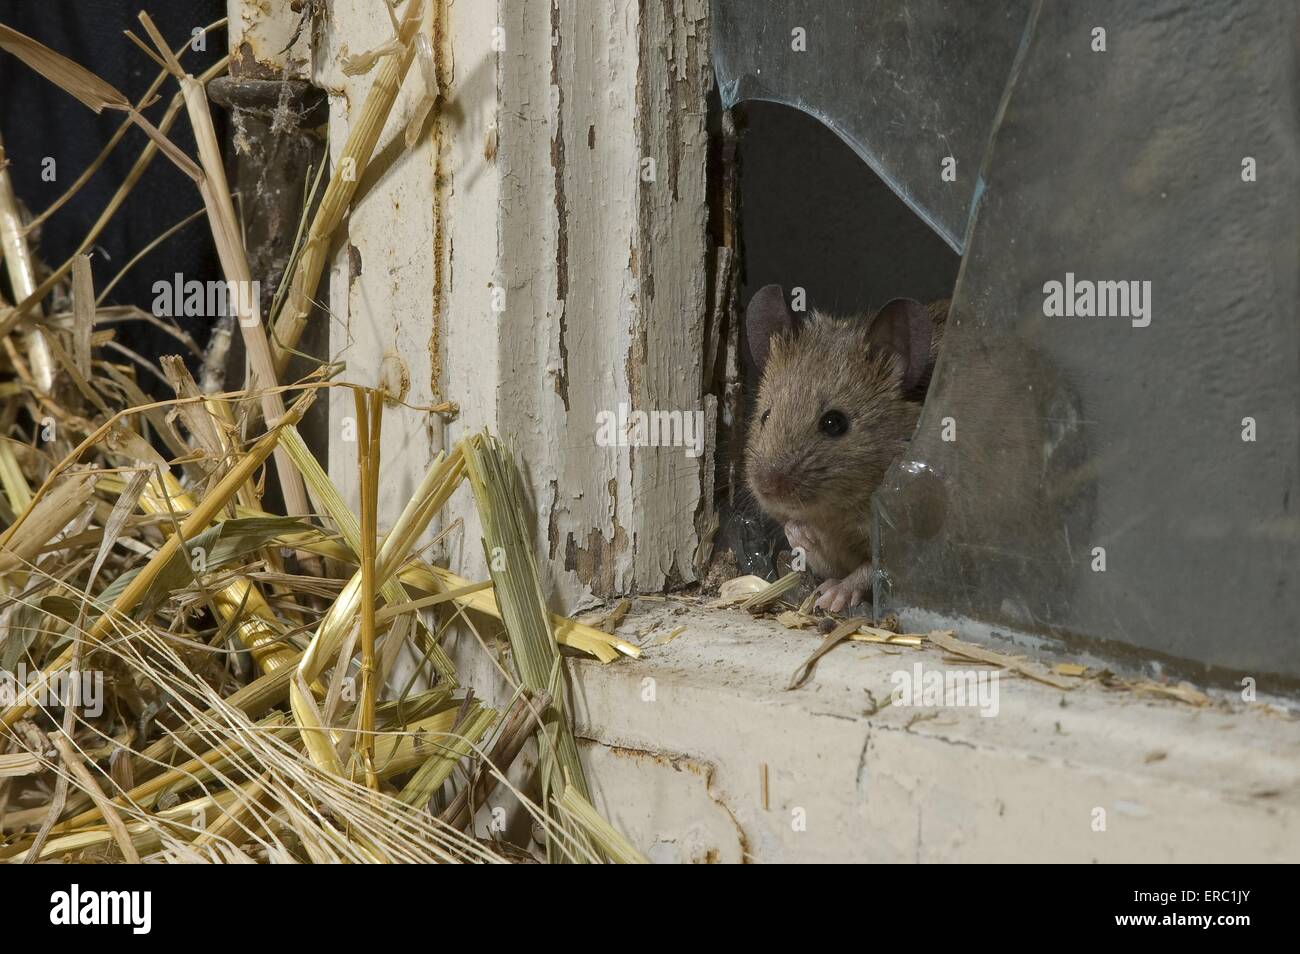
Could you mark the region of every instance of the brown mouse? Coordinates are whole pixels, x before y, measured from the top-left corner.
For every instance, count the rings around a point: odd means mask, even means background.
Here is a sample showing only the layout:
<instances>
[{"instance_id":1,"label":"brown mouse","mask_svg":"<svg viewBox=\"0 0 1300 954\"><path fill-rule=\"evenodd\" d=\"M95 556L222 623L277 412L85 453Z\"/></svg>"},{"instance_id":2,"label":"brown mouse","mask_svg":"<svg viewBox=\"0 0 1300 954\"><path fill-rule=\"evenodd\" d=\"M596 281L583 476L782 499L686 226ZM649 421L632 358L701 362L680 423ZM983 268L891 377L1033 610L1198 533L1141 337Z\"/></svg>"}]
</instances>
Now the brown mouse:
<instances>
[{"instance_id":1,"label":"brown mouse","mask_svg":"<svg viewBox=\"0 0 1300 954\"><path fill-rule=\"evenodd\" d=\"M782 524L791 547L802 548L809 569L822 580L816 605L837 613L862 601L871 589L870 502L886 471L912 438L941 342L949 300L924 305L909 299L894 299L868 320L835 318L816 311L799 320L788 309L780 285L768 285L758 291L748 305L745 322L750 351L762 376L745 452L746 482L763 511Z\"/></svg>"}]
</instances>

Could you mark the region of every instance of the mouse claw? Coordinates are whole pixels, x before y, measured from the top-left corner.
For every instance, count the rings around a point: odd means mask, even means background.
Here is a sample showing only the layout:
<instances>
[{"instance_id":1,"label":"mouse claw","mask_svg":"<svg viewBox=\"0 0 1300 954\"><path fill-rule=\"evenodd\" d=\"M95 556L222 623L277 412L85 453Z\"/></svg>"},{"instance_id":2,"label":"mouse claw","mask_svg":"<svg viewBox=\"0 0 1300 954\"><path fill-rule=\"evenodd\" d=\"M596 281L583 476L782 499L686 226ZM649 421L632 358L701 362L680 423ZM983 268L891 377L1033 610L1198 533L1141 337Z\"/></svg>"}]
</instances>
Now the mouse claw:
<instances>
[{"instance_id":1,"label":"mouse claw","mask_svg":"<svg viewBox=\"0 0 1300 954\"><path fill-rule=\"evenodd\" d=\"M824 609L835 614L839 614L851 607L862 603L865 597L865 591L857 589L851 580L826 580L818 588L818 597L815 603L816 608Z\"/></svg>"},{"instance_id":2,"label":"mouse claw","mask_svg":"<svg viewBox=\"0 0 1300 954\"><path fill-rule=\"evenodd\" d=\"M869 562L860 566L843 579L827 579L817 589L818 598L814 605L835 614L843 613L852 607L862 604L870 591L874 575Z\"/></svg>"}]
</instances>

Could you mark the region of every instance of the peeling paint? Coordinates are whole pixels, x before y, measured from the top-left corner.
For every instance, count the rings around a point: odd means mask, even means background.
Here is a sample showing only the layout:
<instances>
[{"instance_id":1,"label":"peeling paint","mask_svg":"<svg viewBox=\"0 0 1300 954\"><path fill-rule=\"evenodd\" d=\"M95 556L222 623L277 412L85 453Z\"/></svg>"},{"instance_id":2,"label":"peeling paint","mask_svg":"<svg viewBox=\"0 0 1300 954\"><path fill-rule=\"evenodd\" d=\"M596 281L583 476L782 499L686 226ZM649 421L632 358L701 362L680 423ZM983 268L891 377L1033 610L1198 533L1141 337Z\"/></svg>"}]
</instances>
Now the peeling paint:
<instances>
[{"instance_id":1,"label":"peeling paint","mask_svg":"<svg viewBox=\"0 0 1300 954\"><path fill-rule=\"evenodd\" d=\"M558 505L558 489L557 482L552 480L550 484L550 505L548 509L547 534L548 548L548 559L555 560L560 537L557 519Z\"/></svg>"},{"instance_id":2,"label":"peeling paint","mask_svg":"<svg viewBox=\"0 0 1300 954\"><path fill-rule=\"evenodd\" d=\"M639 52L636 126L642 155L656 158L657 182L639 184L637 208L637 320L632 330L627 372L632 406L648 409L704 410L704 355L708 313L709 255L707 180L709 138L705 120L713 74L708 53L707 4L704 0L643 0ZM633 531L637 582L662 587L694 579L693 556L698 545L696 512L712 506L704 497L703 459L688 464L659 450L641 449L632 472L631 498L639 505Z\"/></svg>"},{"instance_id":3,"label":"peeling paint","mask_svg":"<svg viewBox=\"0 0 1300 954\"><path fill-rule=\"evenodd\" d=\"M628 537L622 527L616 527L612 539L607 539L601 528L591 528L588 532L585 546L580 546L573 533L567 535L564 568L573 572L596 592L602 594L616 592L616 573L618 557L627 551Z\"/></svg>"},{"instance_id":4,"label":"peeling paint","mask_svg":"<svg viewBox=\"0 0 1300 954\"><path fill-rule=\"evenodd\" d=\"M331 297L338 354L349 346L347 378L373 384L385 351L409 364L412 403L445 399L461 404L463 418L438 430L437 446L484 425L507 438L515 448L533 510L543 587L557 610L569 610L588 593L650 592L691 579L709 457L685 458L679 448L606 447L595 444L597 416L621 406L689 412L704 409L704 355L709 303L706 173L709 141L703 118L710 86L705 0L615 0L595 8L578 0L523 0L482 5L436 0L426 10L444 99L435 108L432 134L407 152L394 144L420 90L414 70L379 145L395 157L368 187L348 221L349 240L364 258L362 274L353 276L346 245L334 265ZM351 105L362 103L369 78L342 76L336 54L344 38L355 49L379 44L391 31L382 10L363 0L334 0L314 80L333 90L331 140L337 150ZM453 498L446 520L464 519L463 540L450 546L455 568L473 577L479 568L473 505ZM390 431L385 422L386 459L407 484L436 448L411 456L410 474L396 464L400 439L424 441L428 421ZM640 183L639 162L644 155L659 156L659 183ZM354 463L340 452L331 459L346 490ZM497 25L503 27L506 50L492 49ZM453 48L465 74L451 81ZM347 411L330 397L335 418ZM507 296L500 311L492 292Z\"/></svg>"}]
</instances>

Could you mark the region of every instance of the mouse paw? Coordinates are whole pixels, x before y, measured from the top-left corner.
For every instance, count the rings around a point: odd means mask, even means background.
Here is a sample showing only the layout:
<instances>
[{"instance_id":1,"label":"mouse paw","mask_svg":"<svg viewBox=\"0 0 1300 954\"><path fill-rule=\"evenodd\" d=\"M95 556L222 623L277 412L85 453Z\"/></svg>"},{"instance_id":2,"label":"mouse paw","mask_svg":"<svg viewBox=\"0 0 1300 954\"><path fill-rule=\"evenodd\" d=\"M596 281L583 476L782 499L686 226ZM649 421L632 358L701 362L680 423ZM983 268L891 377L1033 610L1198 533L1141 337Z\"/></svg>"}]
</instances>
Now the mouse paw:
<instances>
[{"instance_id":1,"label":"mouse paw","mask_svg":"<svg viewBox=\"0 0 1300 954\"><path fill-rule=\"evenodd\" d=\"M864 564L841 580L827 579L818 587L815 607L837 614L841 613L856 605L863 603L870 590L872 575L870 565Z\"/></svg>"},{"instance_id":2,"label":"mouse paw","mask_svg":"<svg viewBox=\"0 0 1300 954\"><path fill-rule=\"evenodd\" d=\"M865 597L864 591L853 589L851 584L844 580L825 580L817 589L817 600L814 604L816 608L824 609L832 613L839 614L849 607L860 603Z\"/></svg>"}]
</instances>

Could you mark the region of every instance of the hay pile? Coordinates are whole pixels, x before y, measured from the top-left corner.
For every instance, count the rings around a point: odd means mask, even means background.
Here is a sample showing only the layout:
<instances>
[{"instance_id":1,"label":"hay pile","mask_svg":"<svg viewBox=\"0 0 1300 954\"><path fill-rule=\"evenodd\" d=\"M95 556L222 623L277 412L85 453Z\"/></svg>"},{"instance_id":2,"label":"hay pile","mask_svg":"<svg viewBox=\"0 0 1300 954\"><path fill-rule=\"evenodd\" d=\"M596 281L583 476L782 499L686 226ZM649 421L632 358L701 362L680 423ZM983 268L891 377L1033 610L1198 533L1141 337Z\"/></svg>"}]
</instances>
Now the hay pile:
<instances>
[{"instance_id":1,"label":"hay pile","mask_svg":"<svg viewBox=\"0 0 1300 954\"><path fill-rule=\"evenodd\" d=\"M474 435L435 459L391 530L378 533L379 439L385 413L444 413L447 409L386 408L385 396L331 380L337 368L325 366L291 384L278 383L308 313L324 256L356 181L331 180L314 217L304 221L285 290L264 320L255 297L235 299L250 370L244 387L222 391L198 385L180 357L152 368L116 341L122 321L153 321L197 354L185 333L151 316L97 302L87 257L80 254L45 274L29 248L30 225L11 193L0 144L0 230L10 301L0 300L0 858L9 861L500 861L517 854L507 843L474 836L471 823L481 806L522 805L553 861L644 860L591 806L566 710L560 646L609 662L637 647L546 611L508 451L489 434ZM0 25L0 45L92 109L117 109L151 137L133 172L82 247L88 249L150 160L162 154L194 180L228 283L249 281L247 259L200 79L189 76L145 15L146 49L162 69L149 97L173 79L181 87L156 127L117 90L29 38ZM307 407L330 386L351 388L356 404L359 507L348 507L296 430ZM491 579L471 583L425 560L427 528L460 485L468 483L482 520ZM345 152L362 172L414 51L420 3L410 2L391 52L378 60L374 95ZM497 709L463 686L441 642L452 625L473 634L516 692ZM539 796L532 799L509 783L504 772L531 740L537 745ZM200 155L187 157L166 135L182 109L194 128ZM139 383L144 372L165 377L175 396L150 401ZM505 664L490 647L503 635Z\"/></svg>"}]
</instances>

